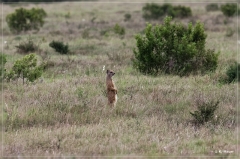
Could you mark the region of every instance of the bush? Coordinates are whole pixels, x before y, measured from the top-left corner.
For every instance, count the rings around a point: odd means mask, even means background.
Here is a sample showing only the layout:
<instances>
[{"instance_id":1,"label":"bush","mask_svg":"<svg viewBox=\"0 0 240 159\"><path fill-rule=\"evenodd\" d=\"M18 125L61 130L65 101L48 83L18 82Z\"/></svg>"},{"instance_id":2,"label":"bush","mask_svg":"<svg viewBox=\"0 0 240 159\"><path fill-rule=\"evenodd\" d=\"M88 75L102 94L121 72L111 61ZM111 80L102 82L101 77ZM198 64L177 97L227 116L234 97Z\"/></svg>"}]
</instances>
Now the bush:
<instances>
[{"instance_id":1,"label":"bush","mask_svg":"<svg viewBox=\"0 0 240 159\"><path fill-rule=\"evenodd\" d=\"M195 111L193 112L195 113L190 112L190 113L193 117L194 118L194 122L197 124L203 124L214 119L214 114L216 110L218 107L219 102L218 100L215 104L215 102L212 101L208 103L203 103L203 104L198 106L197 109L199 110Z\"/></svg>"},{"instance_id":2,"label":"bush","mask_svg":"<svg viewBox=\"0 0 240 159\"><path fill-rule=\"evenodd\" d=\"M113 29L114 33L121 35L124 35L125 33L125 28L119 25L120 24L115 24L114 28Z\"/></svg>"},{"instance_id":3,"label":"bush","mask_svg":"<svg viewBox=\"0 0 240 159\"><path fill-rule=\"evenodd\" d=\"M190 22L187 28L180 24L171 24L172 17L166 17L163 25L157 25L154 27L149 23L145 29L145 35L138 34L135 38L137 42L137 50L135 47L133 51L135 56L133 60L133 64L136 69L143 73L150 74L157 74L161 72L169 74L187 75L191 73L197 74L198 73L204 73L208 71L214 71L217 66L218 54L214 54L214 50L205 50L205 43L207 36L204 31L203 25L199 21L194 28Z\"/></svg>"},{"instance_id":4,"label":"bush","mask_svg":"<svg viewBox=\"0 0 240 159\"><path fill-rule=\"evenodd\" d=\"M1 53L0 56L0 72L1 74L0 81L2 81L5 75L6 69L5 70L5 65L7 61L6 60L6 55L5 55Z\"/></svg>"},{"instance_id":5,"label":"bush","mask_svg":"<svg viewBox=\"0 0 240 159\"><path fill-rule=\"evenodd\" d=\"M124 21L129 21L131 18L131 14L128 13L124 15Z\"/></svg>"},{"instance_id":6,"label":"bush","mask_svg":"<svg viewBox=\"0 0 240 159\"><path fill-rule=\"evenodd\" d=\"M173 11L172 8L173 7L169 4L165 4L162 6L158 5L154 3L150 4L148 3L142 8L143 12L143 18L146 19L158 19L160 17L164 16L165 14L169 14L171 15Z\"/></svg>"},{"instance_id":7,"label":"bush","mask_svg":"<svg viewBox=\"0 0 240 159\"><path fill-rule=\"evenodd\" d=\"M67 54L69 51L68 44L65 45L63 42L57 41L53 41L48 45L51 47L54 49L55 49L55 51L61 54Z\"/></svg>"},{"instance_id":8,"label":"bush","mask_svg":"<svg viewBox=\"0 0 240 159\"><path fill-rule=\"evenodd\" d=\"M7 15L6 20L9 27L12 32L16 32L18 33L22 31L35 30L39 30L39 27L42 27L44 23L43 18L47 16L46 12L42 9L38 9L33 8L29 10L22 8L18 8L20 9L16 9L14 13L10 14Z\"/></svg>"},{"instance_id":9,"label":"bush","mask_svg":"<svg viewBox=\"0 0 240 159\"><path fill-rule=\"evenodd\" d=\"M236 81L240 82L240 64L236 62L231 65L229 67L226 72L228 78L227 79L227 83L231 83Z\"/></svg>"},{"instance_id":10,"label":"bush","mask_svg":"<svg viewBox=\"0 0 240 159\"><path fill-rule=\"evenodd\" d=\"M30 37L25 41L21 42L18 46L14 46L17 48L17 52L20 53L26 54L30 52L34 52L38 50L38 46L34 43L32 38Z\"/></svg>"},{"instance_id":11,"label":"bush","mask_svg":"<svg viewBox=\"0 0 240 159\"><path fill-rule=\"evenodd\" d=\"M237 10L237 4L235 3L226 3L228 4L221 5L221 10L225 16L230 17L234 16L235 14L236 16Z\"/></svg>"},{"instance_id":12,"label":"bush","mask_svg":"<svg viewBox=\"0 0 240 159\"><path fill-rule=\"evenodd\" d=\"M43 70L43 69L42 65L38 66L37 65L37 59L35 54L31 54L24 56L22 59L18 60L14 63L14 65L10 71L6 74L6 77L7 81L13 80L15 79L22 78L23 82L23 84L25 83L25 79L27 79L27 81L33 82L40 77L41 77Z\"/></svg>"},{"instance_id":13,"label":"bush","mask_svg":"<svg viewBox=\"0 0 240 159\"><path fill-rule=\"evenodd\" d=\"M189 7L179 6L172 6L171 4L167 4L159 5L153 3L151 4L147 4L142 8L143 12L143 18L146 19L158 19L162 17L167 15L173 17L173 18L177 17L181 18L188 17L192 15L192 12L190 8Z\"/></svg>"},{"instance_id":14,"label":"bush","mask_svg":"<svg viewBox=\"0 0 240 159\"><path fill-rule=\"evenodd\" d=\"M211 3L206 6L206 11L209 11L207 12L212 11L218 11L219 9L219 8L218 4L214 3Z\"/></svg>"},{"instance_id":15,"label":"bush","mask_svg":"<svg viewBox=\"0 0 240 159\"><path fill-rule=\"evenodd\" d=\"M173 8L174 12L173 17L183 18L190 17L192 14L192 12L190 8L188 7L180 6L176 6L174 7Z\"/></svg>"}]
</instances>

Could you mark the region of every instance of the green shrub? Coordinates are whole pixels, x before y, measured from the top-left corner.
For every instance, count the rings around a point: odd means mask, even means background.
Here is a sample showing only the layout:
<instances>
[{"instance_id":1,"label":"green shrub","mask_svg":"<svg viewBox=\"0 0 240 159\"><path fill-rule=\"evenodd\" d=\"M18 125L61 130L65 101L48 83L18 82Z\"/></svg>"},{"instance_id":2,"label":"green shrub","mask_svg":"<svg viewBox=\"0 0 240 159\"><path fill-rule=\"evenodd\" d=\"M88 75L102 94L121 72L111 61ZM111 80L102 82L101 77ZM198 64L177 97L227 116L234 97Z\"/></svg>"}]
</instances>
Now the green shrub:
<instances>
[{"instance_id":1,"label":"green shrub","mask_svg":"<svg viewBox=\"0 0 240 159\"><path fill-rule=\"evenodd\" d=\"M1 53L0 56L0 72L1 74L0 81L2 81L5 75L6 69L5 70L5 65L7 61L6 60L6 55Z\"/></svg>"},{"instance_id":2,"label":"green shrub","mask_svg":"<svg viewBox=\"0 0 240 159\"><path fill-rule=\"evenodd\" d=\"M221 10L225 16L230 17L234 16L235 14L236 16L237 11L238 7L237 9L237 4L235 3L229 3L221 5Z\"/></svg>"},{"instance_id":3,"label":"green shrub","mask_svg":"<svg viewBox=\"0 0 240 159\"><path fill-rule=\"evenodd\" d=\"M124 15L124 21L129 21L131 18L131 14L128 13Z\"/></svg>"},{"instance_id":4,"label":"green shrub","mask_svg":"<svg viewBox=\"0 0 240 159\"><path fill-rule=\"evenodd\" d=\"M59 41L53 41L48 45L51 47L54 49L55 49L55 51L61 54L68 54L69 51L68 44L65 45L63 42Z\"/></svg>"},{"instance_id":5,"label":"green shrub","mask_svg":"<svg viewBox=\"0 0 240 159\"><path fill-rule=\"evenodd\" d=\"M219 9L219 8L218 4L214 3L211 3L206 6L206 11L209 11L207 12L212 11L218 11Z\"/></svg>"},{"instance_id":6,"label":"green shrub","mask_svg":"<svg viewBox=\"0 0 240 159\"><path fill-rule=\"evenodd\" d=\"M168 13L169 14L171 15L173 11L172 6L169 4L165 4L162 6L158 5L154 3L149 4L148 2L142 9L143 13L143 18L146 19L158 19L158 18L163 16Z\"/></svg>"},{"instance_id":7,"label":"green shrub","mask_svg":"<svg viewBox=\"0 0 240 159\"><path fill-rule=\"evenodd\" d=\"M161 5L155 4L154 3L150 4L148 3L142 8L143 12L143 18L148 20L149 19L158 19L162 17L167 15L173 17L173 18L177 17L181 18L188 17L192 15L192 12L190 8L189 7L179 6L173 6L170 4L165 4Z\"/></svg>"},{"instance_id":8,"label":"green shrub","mask_svg":"<svg viewBox=\"0 0 240 159\"><path fill-rule=\"evenodd\" d=\"M137 42L137 47L133 50L135 57L133 60L133 64L136 69L143 73L150 74L157 74L162 72L169 74L187 75L191 73L197 74L198 73L204 73L208 71L214 71L217 66L218 54L214 54L214 50L205 50L205 43L207 35L205 34L203 25L199 21L194 28L190 22L186 28L181 23L177 24L178 23L171 24L172 17L166 17L163 25L157 25L154 27L149 23L145 29L145 35L138 34L135 38Z\"/></svg>"},{"instance_id":9,"label":"green shrub","mask_svg":"<svg viewBox=\"0 0 240 159\"><path fill-rule=\"evenodd\" d=\"M25 79L28 79L26 80L32 82L34 81L40 77L41 77L43 70L42 65L38 66L37 65L37 59L35 54L30 54L25 56L21 59L17 60L14 64L12 68L6 75L7 82L8 81L20 78L22 78L23 82L23 84L25 83Z\"/></svg>"},{"instance_id":10,"label":"green shrub","mask_svg":"<svg viewBox=\"0 0 240 159\"><path fill-rule=\"evenodd\" d=\"M21 42L18 46L14 46L17 48L17 52L20 53L26 54L30 52L34 52L38 50L38 46L34 43L32 38L30 37L25 41Z\"/></svg>"},{"instance_id":11,"label":"green shrub","mask_svg":"<svg viewBox=\"0 0 240 159\"><path fill-rule=\"evenodd\" d=\"M190 113L193 117L194 118L194 122L197 124L203 124L214 119L214 114L216 110L218 107L219 101L215 102L212 101L208 103L203 103L202 105L198 105L197 108L199 110L197 110L192 113L191 111Z\"/></svg>"},{"instance_id":12,"label":"green shrub","mask_svg":"<svg viewBox=\"0 0 240 159\"><path fill-rule=\"evenodd\" d=\"M192 12L190 8L189 7L181 6L177 6L173 7L174 12L173 17L183 18L188 17L190 17L192 14Z\"/></svg>"},{"instance_id":13,"label":"green shrub","mask_svg":"<svg viewBox=\"0 0 240 159\"><path fill-rule=\"evenodd\" d=\"M237 81L240 82L240 64L236 62L234 62L234 63L230 65L226 72L228 79L227 77L227 82L230 83Z\"/></svg>"},{"instance_id":14,"label":"green shrub","mask_svg":"<svg viewBox=\"0 0 240 159\"><path fill-rule=\"evenodd\" d=\"M12 32L16 32L18 33L22 31L35 30L39 30L39 27L42 27L44 23L43 18L47 16L46 12L42 9L38 9L33 8L29 10L22 8L18 8L20 9L16 9L15 12L7 15L6 20L9 27Z\"/></svg>"},{"instance_id":15,"label":"green shrub","mask_svg":"<svg viewBox=\"0 0 240 159\"><path fill-rule=\"evenodd\" d=\"M113 29L114 33L121 35L124 35L125 33L125 28L119 25L120 24L115 24L114 28Z\"/></svg>"}]
</instances>

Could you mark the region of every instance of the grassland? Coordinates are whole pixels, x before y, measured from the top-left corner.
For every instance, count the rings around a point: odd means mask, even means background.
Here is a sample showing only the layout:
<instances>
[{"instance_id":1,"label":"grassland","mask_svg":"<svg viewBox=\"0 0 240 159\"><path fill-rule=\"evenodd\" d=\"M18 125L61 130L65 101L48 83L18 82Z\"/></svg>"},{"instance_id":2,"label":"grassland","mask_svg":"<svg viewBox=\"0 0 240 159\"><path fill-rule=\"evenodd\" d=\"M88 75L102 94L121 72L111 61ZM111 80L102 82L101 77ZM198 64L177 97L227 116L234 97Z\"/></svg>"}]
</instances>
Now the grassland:
<instances>
[{"instance_id":1,"label":"grassland","mask_svg":"<svg viewBox=\"0 0 240 159\"><path fill-rule=\"evenodd\" d=\"M157 157L169 158L173 156L182 157L186 156L196 158L202 157L207 158L215 157L230 158L238 158L239 147L238 116L237 104L239 99L237 95L239 91L237 83L225 84L219 82L220 78L224 76L227 68L232 61L237 60L237 38L238 34L237 17L227 19L220 11L212 12L205 12L206 3L179 3L192 8L193 16L187 19L176 19L176 21L184 23L200 21L204 23L207 35L206 47L220 51L219 64L216 72L204 75L182 77L171 75L148 76L141 74L132 68L133 49L136 45L134 35L144 30L146 22L142 17L141 8L146 3L117 3L99 1L95 2L22 4L3 4L1 15L3 41L8 41L3 46L3 53L7 55L6 70L10 69L15 61L24 55L16 53L16 45L30 37L40 46L37 52L39 62L44 61L48 62L49 66L40 79L33 83L22 85L22 81L2 82L2 108L1 117L3 125L2 144L1 153L5 156L16 156L20 157L33 156L58 157L83 157L98 158L106 156L110 158ZM16 35L11 33L5 21L5 16L20 7L28 8L37 7L44 8L48 15L44 26L37 32L29 32ZM220 100L215 117L217 124L208 123L197 128L191 121L193 119L189 112L196 110L198 103ZM105 75L106 69L111 69L116 72L114 80L118 89L118 102L115 108L108 108L105 87ZM52 40L61 40L69 44L71 55L60 55L48 46ZM126 35L118 35L109 30L117 23L126 29ZM128 12L132 18L128 21L124 21L124 16ZM234 30L233 36L227 36L228 30ZM162 21L154 21L151 23L161 23Z\"/></svg>"}]
</instances>

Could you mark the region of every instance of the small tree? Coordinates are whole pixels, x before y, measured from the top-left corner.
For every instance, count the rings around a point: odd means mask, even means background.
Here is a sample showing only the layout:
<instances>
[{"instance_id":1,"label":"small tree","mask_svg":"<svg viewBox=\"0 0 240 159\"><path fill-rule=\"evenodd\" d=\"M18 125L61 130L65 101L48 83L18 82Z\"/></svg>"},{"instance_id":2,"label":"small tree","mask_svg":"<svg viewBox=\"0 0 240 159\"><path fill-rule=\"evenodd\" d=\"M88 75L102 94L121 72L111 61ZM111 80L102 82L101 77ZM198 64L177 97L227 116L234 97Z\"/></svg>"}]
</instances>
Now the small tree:
<instances>
[{"instance_id":1,"label":"small tree","mask_svg":"<svg viewBox=\"0 0 240 159\"><path fill-rule=\"evenodd\" d=\"M141 72L149 74L156 74L160 72L167 73L182 75L187 75L191 73L195 74L200 72L203 73L209 71L213 71L216 69L217 65L218 54L214 54L214 50L205 50L205 41L207 36L204 31L203 25L199 21L194 28L190 22L186 28L182 24L170 23L172 19L171 17L166 17L163 25L157 25L154 27L150 24L148 24L145 30L145 35L138 34L135 38L137 42L137 50L135 47L134 52L135 58L133 61L134 67Z\"/></svg>"},{"instance_id":2,"label":"small tree","mask_svg":"<svg viewBox=\"0 0 240 159\"><path fill-rule=\"evenodd\" d=\"M37 66L37 59L35 54L31 54L24 56L22 59L18 60L14 63L14 65L10 71L8 72L6 77L9 82L12 79L22 78L23 82L23 84L25 83L25 79L26 79L31 82L35 81L37 79L42 76L43 68L41 64L41 66Z\"/></svg>"},{"instance_id":3,"label":"small tree","mask_svg":"<svg viewBox=\"0 0 240 159\"><path fill-rule=\"evenodd\" d=\"M44 23L43 18L45 18L47 14L46 13L43 9L33 8L29 10L22 8L18 8L20 9L16 9L15 12L7 15L6 20L9 27L12 32L16 32L18 33L22 31L35 30L39 30L39 27L42 27Z\"/></svg>"}]
</instances>

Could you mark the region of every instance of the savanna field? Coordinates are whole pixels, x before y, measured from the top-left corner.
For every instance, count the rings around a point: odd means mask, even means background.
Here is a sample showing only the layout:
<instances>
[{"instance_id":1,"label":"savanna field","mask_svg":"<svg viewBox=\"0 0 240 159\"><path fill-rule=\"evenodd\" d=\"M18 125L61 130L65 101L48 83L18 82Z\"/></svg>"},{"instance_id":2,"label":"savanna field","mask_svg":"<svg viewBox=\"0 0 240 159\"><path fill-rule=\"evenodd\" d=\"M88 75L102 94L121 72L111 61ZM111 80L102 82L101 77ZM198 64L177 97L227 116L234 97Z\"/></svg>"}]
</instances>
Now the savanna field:
<instances>
[{"instance_id":1,"label":"savanna field","mask_svg":"<svg viewBox=\"0 0 240 159\"><path fill-rule=\"evenodd\" d=\"M239 90L238 82L225 83L221 80L227 77L226 72L232 62L239 61L238 55L238 20L237 16L227 17L219 10L206 12L206 7L209 3L198 3L194 1L185 2L169 1L170 4L174 6L180 5L190 7L192 11L192 16L185 18L174 18L172 22L181 23L187 25L190 21L194 26L198 21L204 24L204 28L207 35L205 47L219 53L217 67L215 71L202 74L190 74L186 76L160 73L156 75L143 74L133 67L134 54L133 49L137 48L135 34L143 34L147 23L156 24L163 24L164 18L153 20L147 20L143 18L142 8L148 1L135 2L121 1L99 1L48 3L3 3L1 8L2 42L2 53L6 55L6 61L5 68L7 72L12 68L16 60L23 58L27 54L19 50L19 46L30 41L35 44L36 50L28 53L35 53L38 65L45 64L43 73L38 79L32 82L22 80L21 78L9 81L5 79L1 84L2 88L1 92L2 98L1 120L2 126L1 154L5 157L38 157L42 156L46 157L99 158L105 157L112 158L131 158L135 157L142 158L160 157L167 158L175 157L210 158L214 157L225 158L239 158L239 140L238 96ZM47 15L44 19L44 25L38 31L34 30L17 33L11 31L6 21L7 15L22 7L26 9L37 8L43 8ZM116 107L112 108L107 105L106 87L106 69L111 69L116 73L113 78L118 90L118 99ZM194 117L190 112L198 111L198 106L207 103L213 104L219 102L211 121L200 124L194 123ZM69 47L69 54L61 54L48 45L53 41L61 41ZM168 1L151 1L161 4Z\"/></svg>"}]
</instances>

